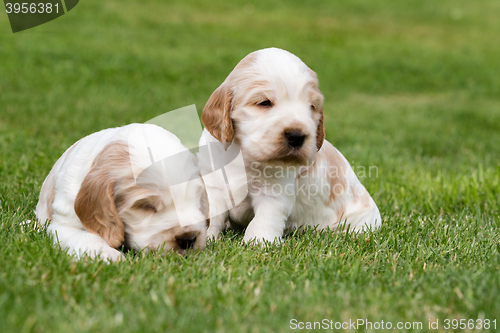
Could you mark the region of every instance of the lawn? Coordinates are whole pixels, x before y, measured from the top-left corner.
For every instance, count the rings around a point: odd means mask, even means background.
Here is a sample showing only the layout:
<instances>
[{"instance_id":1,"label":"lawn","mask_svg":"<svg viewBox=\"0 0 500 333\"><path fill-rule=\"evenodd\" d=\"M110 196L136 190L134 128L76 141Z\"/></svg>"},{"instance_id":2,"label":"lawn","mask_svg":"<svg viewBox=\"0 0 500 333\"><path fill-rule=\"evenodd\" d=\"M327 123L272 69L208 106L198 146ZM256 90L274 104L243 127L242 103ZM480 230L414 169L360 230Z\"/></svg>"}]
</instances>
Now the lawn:
<instances>
[{"instance_id":1,"label":"lawn","mask_svg":"<svg viewBox=\"0 0 500 333\"><path fill-rule=\"evenodd\" d=\"M225 1L177 0L173 1L85 0L64 16L42 26L13 35L5 13L0 18L0 332L287 332L305 322L333 321L332 325L361 319L393 326L385 331L429 331L429 322L439 321L435 332L444 332L453 319L476 320L466 331L494 331L493 319L500 331L500 18L499 0L320 1ZM257 248L241 244L242 234L229 232L216 243L210 243L204 252L187 256L128 254L127 261L109 265L91 260L76 261L52 246L45 232L21 226L21 221L32 220L41 184L58 157L76 140L100 129L145 121L170 110L196 103L198 111L239 60L252 51L273 45L293 52L317 72L325 99L326 136L357 169L375 167L361 179L379 206L384 222L380 231L359 235L324 232L288 236L280 247ZM422 329L396 329L397 322L422 323ZM341 331L378 331L367 326L349 327ZM479 329L478 320L490 320L489 329Z\"/></svg>"}]
</instances>

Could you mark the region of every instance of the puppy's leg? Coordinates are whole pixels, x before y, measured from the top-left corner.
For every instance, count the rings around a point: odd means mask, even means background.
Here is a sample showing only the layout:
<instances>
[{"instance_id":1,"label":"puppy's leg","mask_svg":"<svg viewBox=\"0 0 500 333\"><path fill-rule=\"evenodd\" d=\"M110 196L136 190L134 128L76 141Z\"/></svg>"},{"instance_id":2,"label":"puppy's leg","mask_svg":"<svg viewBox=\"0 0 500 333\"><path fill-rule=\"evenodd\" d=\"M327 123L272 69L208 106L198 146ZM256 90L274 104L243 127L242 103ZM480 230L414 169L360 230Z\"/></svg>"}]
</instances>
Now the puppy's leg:
<instances>
[{"instance_id":1,"label":"puppy's leg","mask_svg":"<svg viewBox=\"0 0 500 333\"><path fill-rule=\"evenodd\" d=\"M208 229L207 230L207 239L217 240L223 230L225 230L226 226L226 222L228 218L228 213L224 213L211 218L210 221L210 225Z\"/></svg>"},{"instance_id":2,"label":"puppy's leg","mask_svg":"<svg viewBox=\"0 0 500 333\"><path fill-rule=\"evenodd\" d=\"M219 236L221 232L225 229L225 224L227 220L229 215L225 197L223 192L217 188L210 188L210 190L207 188L209 199L210 224L207 230L207 239L211 239L216 240ZM217 214L214 217L213 213Z\"/></svg>"},{"instance_id":3,"label":"puppy's leg","mask_svg":"<svg viewBox=\"0 0 500 333\"><path fill-rule=\"evenodd\" d=\"M254 240L257 242L261 242L264 240L271 242L280 242L286 226L286 220L290 212L290 208L289 199L282 197L259 197L258 200L254 199L253 203L255 212L255 216L249 224L245 232L244 241L247 242Z\"/></svg>"},{"instance_id":4,"label":"puppy's leg","mask_svg":"<svg viewBox=\"0 0 500 333\"><path fill-rule=\"evenodd\" d=\"M219 239L220 234L226 227L226 222L229 216L229 214L227 211L223 213L212 217L210 217L210 225L207 230L207 239L217 240L218 237Z\"/></svg>"},{"instance_id":5,"label":"puppy's leg","mask_svg":"<svg viewBox=\"0 0 500 333\"><path fill-rule=\"evenodd\" d=\"M118 261L124 258L123 254L119 251L109 246L106 241L99 236L89 232L81 226L79 227L61 224L54 220L47 229L48 233L53 235L55 243L60 245L62 249L67 249L70 255L74 255L80 258L86 254L87 255L92 258L99 258L108 261Z\"/></svg>"}]
</instances>

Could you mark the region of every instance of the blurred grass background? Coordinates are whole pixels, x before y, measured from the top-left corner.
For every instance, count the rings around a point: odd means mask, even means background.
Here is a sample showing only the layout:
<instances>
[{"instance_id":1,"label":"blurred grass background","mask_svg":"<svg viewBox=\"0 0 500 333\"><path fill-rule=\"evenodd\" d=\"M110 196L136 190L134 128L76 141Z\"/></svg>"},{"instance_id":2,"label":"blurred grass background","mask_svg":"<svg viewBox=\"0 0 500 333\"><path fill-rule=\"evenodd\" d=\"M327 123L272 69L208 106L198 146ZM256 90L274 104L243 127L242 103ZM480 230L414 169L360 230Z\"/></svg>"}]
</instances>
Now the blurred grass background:
<instances>
[{"instance_id":1,"label":"blurred grass background","mask_svg":"<svg viewBox=\"0 0 500 333\"><path fill-rule=\"evenodd\" d=\"M242 1L84 1L58 20L12 35L6 14L0 14L0 243L0 331L163 331L167 329L210 331L287 331L291 317L300 320L345 319L367 317L373 320L420 320L426 323L428 318L489 318L500 313L499 291L500 113L500 2L496 0L390 1ZM19 228L18 222L32 218L40 187L55 160L76 140L100 129L148 120L167 111L195 103L200 112L208 98L242 57L255 50L271 46L283 48L297 55L318 74L325 99L326 137L357 167L377 166L379 176L361 179L378 204L386 224L376 235L341 238L335 235L310 235L288 238L282 248L267 251L239 246L240 236L231 234L196 257L130 257L130 263L108 266L88 261L75 263L50 246L45 234Z\"/></svg>"}]
</instances>

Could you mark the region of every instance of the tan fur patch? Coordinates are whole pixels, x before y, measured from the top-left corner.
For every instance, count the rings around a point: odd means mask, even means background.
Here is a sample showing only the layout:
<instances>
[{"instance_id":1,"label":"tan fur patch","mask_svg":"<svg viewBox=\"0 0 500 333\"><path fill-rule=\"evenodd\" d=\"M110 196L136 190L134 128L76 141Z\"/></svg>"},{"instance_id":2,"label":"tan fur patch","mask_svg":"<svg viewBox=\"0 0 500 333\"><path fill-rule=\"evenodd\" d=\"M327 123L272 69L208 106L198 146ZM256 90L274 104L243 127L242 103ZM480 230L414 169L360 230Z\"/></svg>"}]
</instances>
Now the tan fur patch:
<instances>
[{"instance_id":1,"label":"tan fur patch","mask_svg":"<svg viewBox=\"0 0 500 333\"><path fill-rule=\"evenodd\" d=\"M321 148L324 142L325 138L324 116L323 108L321 108L320 113L321 114L317 129L316 142L317 150L319 151Z\"/></svg>"},{"instance_id":2,"label":"tan fur patch","mask_svg":"<svg viewBox=\"0 0 500 333\"><path fill-rule=\"evenodd\" d=\"M323 100L323 96L319 90L319 83L317 75L314 71L307 67L309 73L313 78L313 80L309 82L309 84L313 90L311 96L309 96L310 100L314 101L315 100L321 101L321 106L315 106L319 108L320 118L318 123L316 140L317 150L319 151L323 144L325 137L324 119Z\"/></svg>"},{"instance_id":3,"label":"tan fur patch","mask_svg":"<svg viewBox=\"0 0 500 333\"><path fill-rule=\"evenodd\" d=\"M102 237L111 247L116 248L123 244L124 238L124 226L115 206L114 189L120 173L130 169L130 162L128 148L125 143L118 142L114 142L107 145L96 157L93 162L91 169L83 181L79 192L75 201L75 211L81 222L88 231Z\"/></svg>"},{"instance_id":4,"label":"tan fur patch","mask_svg":"<svg viewBox=\"0 0 500 333\"><path fill-rule=\"evenodd\" d=\"M206 129L220 142L232 142L234 137L234 130L230 114L232 107L232 94L226 82L225 82L215 90L207 102L203 110L202 117L202 121Z\"/></svg>"},{"instance_id":5,"label":"tan fur patch","mask_svg":"<svg viewBox=\"0 0 500 333\"><path fill-rule=\"evenodd\" d=\"M325 144L319 152L320 158L325 158L328 162L328 181L330 186L330 190L329 203L331 203L341 194L347 189L347 180L345 176L347 169L345 162L342 158L338 151L332 146L329 144Z\"/></svg>"},{"instance_id":6,"label":"tan fur patch","mask_svg":"<svg viewBox=\"0 0 500 333\"><path fill-rule=\"evenodd\" d=\"M353 193L353 202L356 203L361 202L363 206L364 207L366 208L370 206L371 204L371 197L367 191L362 191L364 192L360 195L357 193Z\"/></svg>"},{"instance_id":7,"label":"tan fur patch","mask_svg":"<svg viewBox=\"0 0 500 333\"><path fill-rule=\"evenodd\" d=\"M240 61L235 68L221 85L214 91L204 107L202 115L202 121L206 129L220 142L232 142L234 138L234 128L231 116L231 112L233 104L233 88L235 76L237 76L236 72L243 70L251 65L256 58L255 54L251 53Z\"/></svg>"}]
</instances>

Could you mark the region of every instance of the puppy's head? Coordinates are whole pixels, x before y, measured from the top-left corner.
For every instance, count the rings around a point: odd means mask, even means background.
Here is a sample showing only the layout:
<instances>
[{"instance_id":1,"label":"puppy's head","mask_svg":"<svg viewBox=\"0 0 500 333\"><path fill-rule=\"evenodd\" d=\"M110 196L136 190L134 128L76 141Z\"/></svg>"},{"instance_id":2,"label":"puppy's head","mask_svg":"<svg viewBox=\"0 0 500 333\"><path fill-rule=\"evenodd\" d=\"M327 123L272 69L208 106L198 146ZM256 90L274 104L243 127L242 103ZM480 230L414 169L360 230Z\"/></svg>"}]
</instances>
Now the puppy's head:
<instances>
[{"instance_id":1,"label":"puppy's head","mask_svg":"<svg viewBox=\"0 0 500 333\"><path fill-rule=\"evenodd\" d=\"M166 251L173 249L183 254L189 249L202 250L205 246L208 210L203 183L199 178L177 185L183 196L179 199L182 207L175 207L169 187L166 183L165 169L154 167L144 171L148 182L156 186L143 186L134 179L131 164L131 158L127 144L120 142L113 142L105 147L94 160L91 170L85 177L75 201L75 212L84 226L88 231L100 235L113 249L123 245L138 250L152 251L162 248ZM198 171L194 159L179 160L180 166L194 172ZM186 220L193 221L189 225L181 226L179 222L179 213Z\"/></svg>"},{"instance_id":2,"label":"puppy's head","mask_svg":"<svg viewBox=\"0 0 500 333\"><path fill-rule=\"evenodd\" d=\"M319 89L317 75L297 57L282 49L271 48L254 52L245 57L214 92L206 104L201 117L205 127L215 138L224 143L233 141L240 146L246 158L260 162L277 161L304 164L314 159L315 152L321 148L324 140L323 109L323 97Z\"/></svg>"}]
</instances>

